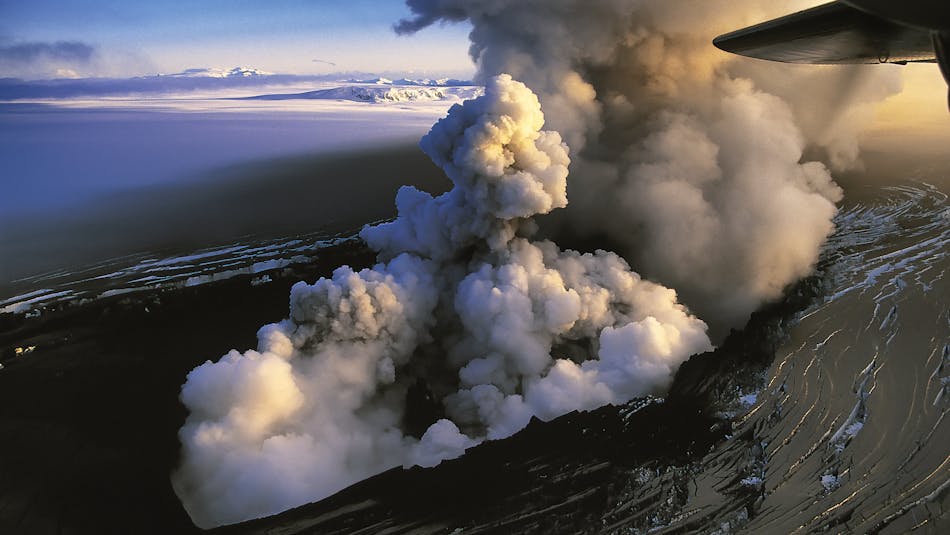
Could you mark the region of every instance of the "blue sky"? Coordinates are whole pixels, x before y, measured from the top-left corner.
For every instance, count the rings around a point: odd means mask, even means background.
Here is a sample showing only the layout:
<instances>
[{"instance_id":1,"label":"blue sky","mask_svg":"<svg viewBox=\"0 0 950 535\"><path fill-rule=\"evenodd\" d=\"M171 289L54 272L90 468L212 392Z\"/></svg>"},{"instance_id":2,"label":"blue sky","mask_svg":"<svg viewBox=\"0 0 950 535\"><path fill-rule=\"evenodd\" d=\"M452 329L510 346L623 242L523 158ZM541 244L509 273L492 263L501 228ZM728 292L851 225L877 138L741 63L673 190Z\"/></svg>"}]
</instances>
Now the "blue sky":
<instances>
[{"instance_id":1,"label":"blue sky","mask_svg":"<svg viewBox=\"0 0 950 535\"><path fill-rule=\"evenodd\" d=\"M453 25L428 29L414 36L395 36L392 24L409 13L402 0L0 0L0 76L31 78L62 76L123 76L179 71L192 67L227 67L245 65L273 72L303 74L336 71L408 71L457 75L473 70L467 55L467 25Z\"/></svg>"}]
</instances>

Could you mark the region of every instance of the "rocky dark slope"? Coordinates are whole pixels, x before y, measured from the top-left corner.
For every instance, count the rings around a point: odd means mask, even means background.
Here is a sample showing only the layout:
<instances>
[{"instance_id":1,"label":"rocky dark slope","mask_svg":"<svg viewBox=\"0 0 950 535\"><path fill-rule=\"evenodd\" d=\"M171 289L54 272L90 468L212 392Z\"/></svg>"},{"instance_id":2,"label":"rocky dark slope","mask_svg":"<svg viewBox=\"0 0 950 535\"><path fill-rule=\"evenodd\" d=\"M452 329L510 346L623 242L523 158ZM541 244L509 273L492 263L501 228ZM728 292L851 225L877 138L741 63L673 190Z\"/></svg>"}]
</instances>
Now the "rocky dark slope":
<instances>
[{"instance_id":1,"label":"rocky dark slope","mask_svg":"<svg viewBox=\"0 0 950 535\"><path fill-rule=\"evenodd\" d=\"M0 533L20 534L117 533L188 533L196 530L172 490L169 475L178 461L177 431L187 415L177 398L187 372L205 360L216 358L232 347L253 347L259 326L286 317L289 288L297 280L316 280L341 264L366 265L374 259L365 249L351 242L321 251L315 264L295 267L268 285L251 286L249 275L198 287L113 297L78 306L62 306L33 319L10 315L0 316L0 495ZM36 350L16 356L16 348L35 346Z\"/></svg>"},{"instance_id":2,"label":"rocky dark slope","mask_svg":"<svg viewBox=\"0 0 950 535\"><path fill-rule=\"evenodd\" d=\"M946 412L950 406L950 310L946 302L950 253L947 196L933 186L888 187L843 212L817 275L788 290L785 300L755 314L746 329L732 333L716 352L695 356L680 368L666 400L648 399L531 424L522 433L503 441L486 443L433 469L394 469L355 485L327 499L271 517L217 529L215 533L572 533L698 533L819 531L889 533L943 533L950 525ZM367 266L373 257L355 242L321 250L314 264L294 267L270 284L252 287L249 275L193 288L132 294L45 312L40 318L0 317L0 533L197 533L172 491L168 476L178 461L177 431L186 416L176 396L184 377L194 366L233 347L253 347L258 327L286 316L288 288L295 280L314 280L341 264Z\"/></svg>"}]
</instances>

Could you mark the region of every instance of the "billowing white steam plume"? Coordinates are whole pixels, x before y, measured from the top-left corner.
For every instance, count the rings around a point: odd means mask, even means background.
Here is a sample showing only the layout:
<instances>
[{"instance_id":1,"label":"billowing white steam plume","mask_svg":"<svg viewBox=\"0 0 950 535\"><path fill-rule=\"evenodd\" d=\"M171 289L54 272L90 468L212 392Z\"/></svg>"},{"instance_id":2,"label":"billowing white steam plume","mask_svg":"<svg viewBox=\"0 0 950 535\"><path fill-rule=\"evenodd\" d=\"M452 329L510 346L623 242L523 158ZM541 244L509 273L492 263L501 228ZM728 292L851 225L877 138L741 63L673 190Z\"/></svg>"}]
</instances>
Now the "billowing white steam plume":
<instances>
[{"instance_id":1,"label":"billowing white steam plume","mask_svg":"<svg viewBox=\"0 0 950 535\"><path fill-rule=\"evenodd\" d=\"M711 348L704 323L678 305L674 291L641 279L621 257L601 250L591 255L562 250L551 241L532 241L533 217L567 205L568 149L557 132L541 131L544 121L538 98L524 85L504 75L488 79L485 96L454 106L421 142L424 151L447 173L455 188L436 198L407 186L397 194L398 219L390 223L364 229L361 236L379 253L380 265L356 273L346 266L312 285L298 283L292 290L290 319L260 329L258 351L232 352L216 363L208 362L191 371L180 396L191 413L181 432L185 462L173 482L196 524L209 526L262 516L325 497L367 476L397 465L432 466L483 440L506 437L525 427L533 415L547 420L570 411L619 402L665 389L676 367L690 355ZM406 397L421 381L444 405L444 418L426 422L421 440L409 435Z\"/></svg>"},{"instance_id":2,"label":"billowing white steam plume","mask_svg":"<svg viewBox=\"0 0 950 535\"><path fill-rule=\"evenodd\" d=\"M836 202L841 194L824 163L802 163L804 152L823 157L836 169L857 165L857 135L875 103L899 89L897 71L883 67L829 68L780 65L732 56L716 50L710 42L718 34L814 5L816 1L706 0L406 0L415 15L397 25L397 32L412 32L441 21L471 21L471 52L483 78L506 71L538 93L550 126L562 134L574 151L570 189L571 206L554 218L561 226L542 222L542 232L559 240L579 240L583 247L608 246L619 252L646 276L676 288L682 299L719 333L742 324L760 303L779 297L785 287L812 270L821 243L831 231Z\"/></svg>"},{"instance_id":3,"label":"billowing white steam plume","mask_svg":"<svg viewBox=\"0 0 950 535\"><path fill-rule=\"evenodd\" d=\"M535 416L546 419L664 389L677 365L691 354L710 348L705 325L679 305L674 291L641 279L620 256L600 250L588 255L560 249L553 241L531 240L536 231L583 245L614 246L651 278L677 288L683 300L719 330L742 324L749 313L812 268L841 194L823 163L805 161L804 152L826 156L834 169L857 164L855 119L867 114L868 104L894 90L877 75L851 78L847 95L835 100L837 83L810 71L748 67L711 48L713 35L792 10L788 2L768 2L772 13L755 12L745 0L407 0L415 16L396 29L411 32L442 20L473 22L472 51L487 87L485 96L453 108L422 141L423 149L451 178L455 188L437 199L408 187L398 192L398 220L362 231L363 238L379 253L380 265L357 273L343 266L329 279L293 287L290 319L260 329L258 350L231 354L192 370L181 394L191 414L181 432L185 462L174 478L176 489L198 525L211 526L269 514L326 496L364 477L396 465L434 465L485 439L508 437ZM559 133L540 131L544 120L537 97L507 72L536 90L550 122L576 152L571 163ZM571 164L570 208L566 179Z\"/></svg>"}]
</instances>

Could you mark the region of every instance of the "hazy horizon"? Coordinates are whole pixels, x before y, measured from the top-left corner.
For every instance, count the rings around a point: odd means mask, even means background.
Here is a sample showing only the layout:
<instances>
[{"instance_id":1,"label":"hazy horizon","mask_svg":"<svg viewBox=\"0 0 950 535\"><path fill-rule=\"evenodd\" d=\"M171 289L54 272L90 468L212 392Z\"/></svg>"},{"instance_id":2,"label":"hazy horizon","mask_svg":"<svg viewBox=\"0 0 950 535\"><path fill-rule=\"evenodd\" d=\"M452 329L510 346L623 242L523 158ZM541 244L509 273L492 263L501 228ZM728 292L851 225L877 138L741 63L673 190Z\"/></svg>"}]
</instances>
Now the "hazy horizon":
<instances>
[{"instance_id":1,"label":"hazy horizon","mask_svg":"<svg viewBox=\"0 0 950 535\"><path fill-rule=\"evenodd\" d=\"M399 37L391 30L395 22L411 13L403 2L384 0L357 0L344 3L330 1L284 0L277 2L232 2L224 0L189 2L183 0L127 2L116 0L94 0L88 3L69 0L39 0L30 2L2 2L0 12L0 77L34 78L63 78L98 76L119 77L178 72L193 68L248 66L284 74L318 74L343 71L473 71L467 52L468 25L458 24L438 28L410 37Z\"/></svg>"}]
</instances>

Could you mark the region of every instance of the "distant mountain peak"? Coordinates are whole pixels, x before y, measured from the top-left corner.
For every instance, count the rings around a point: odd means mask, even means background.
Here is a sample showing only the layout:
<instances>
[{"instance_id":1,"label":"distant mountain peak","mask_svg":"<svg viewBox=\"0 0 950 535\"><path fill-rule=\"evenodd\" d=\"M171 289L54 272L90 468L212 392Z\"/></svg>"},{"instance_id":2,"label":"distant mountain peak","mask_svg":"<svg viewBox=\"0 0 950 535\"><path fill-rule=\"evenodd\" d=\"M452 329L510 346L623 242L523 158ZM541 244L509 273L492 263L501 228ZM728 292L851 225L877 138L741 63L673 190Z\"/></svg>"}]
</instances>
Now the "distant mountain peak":
<instances>
[{"instance_id":1,"label":"distant mountain peak","mask_svg":"<svg viewBox=\"0 0 950 535\"><path fill-rule=\"evenodd\" d=\"M397 80L393 80L383 77L373 77L375 78L363 79L354 78L346 80L347 83L393 86L410 86L433 87L468 87L476 85L471 81L448 78L432 79L427 78L415 79L401 78Z\"/></svg>"},{"instance_id":2,"label":"distant mountain peak","mask_svg":"<svg viewBox=\"0 0 950 535\"><path fill-rule=\"evenodd\" d=\"M396 103L453 100L465 100L477 97L483 94L483 88L476 86L449 86L445 87L427 86L396 86L384 84L372 84L364 82L359 85L350 85L301 93L260 95L251 97L243 97L248 100L343 100L378 104L383 103Z\"/></svg>"},{"instance_id":3,"label":"distant mountain peak","mask_svg":"<svg viewBox=\"0 0 950 535\"><path fill-rule=\"evenodd\" d=\"M271 75L273 73L250 67L238 66L230 69L214 68L190 68L178 73L168 74L162 76L187 78L192 77L227 78L243 78L265 76Z\"/></svg>"}]
</instances>

